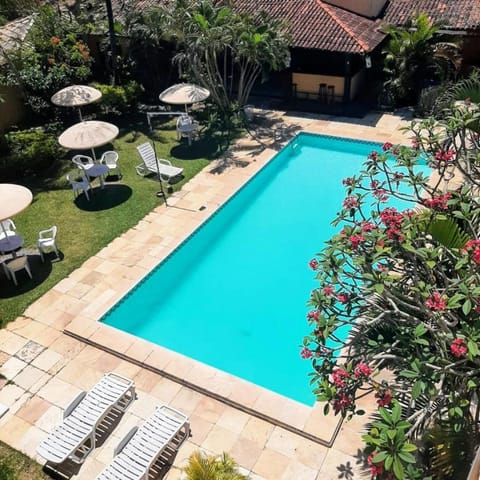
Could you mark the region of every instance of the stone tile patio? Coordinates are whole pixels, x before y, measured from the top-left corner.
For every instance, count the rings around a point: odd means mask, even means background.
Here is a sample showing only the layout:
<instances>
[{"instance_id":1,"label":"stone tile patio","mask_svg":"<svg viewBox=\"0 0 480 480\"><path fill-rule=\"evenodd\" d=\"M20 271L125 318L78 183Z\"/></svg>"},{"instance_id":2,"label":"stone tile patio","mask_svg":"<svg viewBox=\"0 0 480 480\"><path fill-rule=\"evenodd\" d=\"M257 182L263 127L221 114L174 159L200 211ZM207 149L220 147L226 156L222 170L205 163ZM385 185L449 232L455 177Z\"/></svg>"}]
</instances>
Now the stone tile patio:
<instances>
[{"instance_id":1,"label":"stone tile patio","mask_svg":"<svg viewBox=\"0 0 480 480\"><path fill-rule=\"evenodd\" d=\"M370 114L356 123L349 119L261 112L270 122L269 128L256 128L257 139L246 138L236 143L231 155L208 166L168 200L171 207L159 206L133 228L109 244L27 309L24 315L0 331L0 372L9 381L0 383L0 402L10 408L0 419L0 439L43 463L35 452L36 446L61 419L64 407L82 390L89 389L105 372L114 371L134 379L139 396L103 445L92 453L74 478L89 480L94 478L112 458L113 449L128 430L152 413L156 404L164 402L190 415L192 437L182 446L165 479L170 480L181 479L181 468L192 451L198 449L217 454L228 451L253 479L278 480L322 480L367 478L357 455L361 447L361 421L339 425L336 417L324 417L320 406L309 408L244 381L142 340L99 323L99 318L187 237L272 158L282 145L298 131L303 131L383 142L402 143L407 141L398 130L407 121L399 116ZM371 399L364 402L368 412Z\"/></svg>"}]
</instances>

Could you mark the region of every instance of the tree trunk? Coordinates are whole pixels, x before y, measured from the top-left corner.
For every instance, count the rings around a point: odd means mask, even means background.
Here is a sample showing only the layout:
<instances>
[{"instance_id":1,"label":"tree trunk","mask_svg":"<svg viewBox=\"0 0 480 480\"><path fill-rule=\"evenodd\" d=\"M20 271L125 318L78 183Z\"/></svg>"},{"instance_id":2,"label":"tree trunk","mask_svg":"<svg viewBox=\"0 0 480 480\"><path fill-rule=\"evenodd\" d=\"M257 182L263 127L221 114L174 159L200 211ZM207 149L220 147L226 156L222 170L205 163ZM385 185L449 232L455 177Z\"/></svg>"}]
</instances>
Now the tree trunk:
<instances>
[{"instance_id":1,"label":"tree trunk","mask_svg":"<svg viewBox=\"0 0 480 480\"><path fill-rule=\"evenodd\" d=\"M114 21L111 0L106 0L106 6L108 22L109 37L110 41L111 65L110 63L111 71L111 84L115 86L116 78L116 42L114 26Z\"/></svg>"}]
</instances>

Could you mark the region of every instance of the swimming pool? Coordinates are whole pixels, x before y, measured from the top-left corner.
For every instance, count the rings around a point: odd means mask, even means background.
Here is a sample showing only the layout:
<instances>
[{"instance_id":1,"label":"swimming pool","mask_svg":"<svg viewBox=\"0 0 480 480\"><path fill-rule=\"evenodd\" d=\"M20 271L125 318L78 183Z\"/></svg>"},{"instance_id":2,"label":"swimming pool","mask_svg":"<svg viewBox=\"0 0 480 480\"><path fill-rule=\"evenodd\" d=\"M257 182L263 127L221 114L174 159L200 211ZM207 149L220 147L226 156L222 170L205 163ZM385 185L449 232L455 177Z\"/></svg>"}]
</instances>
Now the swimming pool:
<instances>
[{"instance_id":1,"label":"swimming pool","mask_svg":"<svg viewBox=\"0 0 480 480\"><path fill-rule=\"evenodd\" d=\"M301 133L291 142L220 210L102 318L105 323L245 379L305 404L311 405L315 402L309 383L310 362L300 359L299 345L308 328L305 318L310 290L316 286L308 261L335 231L330 223L341 206L345 191L340 180L357 173L368 154L380 144Z\"/></svg>"}]
</instances>

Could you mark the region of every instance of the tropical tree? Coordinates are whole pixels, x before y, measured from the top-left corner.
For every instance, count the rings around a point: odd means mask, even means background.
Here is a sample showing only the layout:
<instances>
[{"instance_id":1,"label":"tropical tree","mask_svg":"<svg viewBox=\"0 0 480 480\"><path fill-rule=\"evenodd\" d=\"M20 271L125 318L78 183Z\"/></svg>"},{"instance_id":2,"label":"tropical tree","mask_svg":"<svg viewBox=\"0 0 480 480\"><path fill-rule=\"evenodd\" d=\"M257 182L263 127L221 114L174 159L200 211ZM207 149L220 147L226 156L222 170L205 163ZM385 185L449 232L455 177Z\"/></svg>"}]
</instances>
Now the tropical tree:
<instances>
[{"instance_id":1,"label":"tropical tree","mask_svg":"<svg viewBox=\"0 0 480 480\"><path fill-rule=\"evenodd\" d=\"M395 103L414 103L427 79L439 78L445 80L452 68L456 71L460 66L460 59L458 55L458 47L455 43L442 41L438 35L440 25L434 25L426 14L422 13L408 22L405 26L398 27L393 25L386 25L383 30L390 36L386 47L383 51L384 57L384 70L386 77L384 88L392 98Z\"/></svg>"},{"instance_id":2,"label":"tropical tree","mask_svg":"<svg viewBox=\"0 0 480 480\"><path fill-rule=\"evenodd\" d=\"M448 469L442 478L464 478L475 447L479 444L480 340L480 204L476 190L479 180L477 166L480 156L479 136L468 128L471 121L478 121L479 114L462 109L440 121L430 120L412 123L408 129L414 136L413 147L396 146L386 142L381 150L372 152L359 175L344 179L346 194L342 209L333 223L340 229L310 263L320 285L311 293L308 320L313 330L303 341L302 357L311 359L313 367L312 380L318 400L326 401L325 411L333 410L347 418L364 413L357 406L357 399L367 393L374 394L378 410L364 438L372 476L378 479L425 479L448 458ZM417 166L425 161L437 172L430 180ZM403 210L388 205L391 197L403 204ZM340 333L346 329L351 332L345 340ZM459 437L470 441L458 442Z\"/></svg>"},{"instance_id":3,"label":"tropical tree","mask_svg":"<svg viewBox=\"0 0 480 480\"><path fill-rule=\"evenodd\" d=\"M239 14L230 7L210 0L177 0L173 5L165 6L162 15L157 8L151 11L158 21L164 21L162 36L158 31L153 31L155 42L159 38L175 42L178 52L174 59L182 71L182 75L192 81L209 89L213 101L223 116L229 117L232 110L237 110L243 107L247 101L254 84L260 77L265 81L269 72L279 70L288 66L290 58L289 49L289 40L284 23L270 18L266 13L254 15Z\"/></svg>"}]
</instances>

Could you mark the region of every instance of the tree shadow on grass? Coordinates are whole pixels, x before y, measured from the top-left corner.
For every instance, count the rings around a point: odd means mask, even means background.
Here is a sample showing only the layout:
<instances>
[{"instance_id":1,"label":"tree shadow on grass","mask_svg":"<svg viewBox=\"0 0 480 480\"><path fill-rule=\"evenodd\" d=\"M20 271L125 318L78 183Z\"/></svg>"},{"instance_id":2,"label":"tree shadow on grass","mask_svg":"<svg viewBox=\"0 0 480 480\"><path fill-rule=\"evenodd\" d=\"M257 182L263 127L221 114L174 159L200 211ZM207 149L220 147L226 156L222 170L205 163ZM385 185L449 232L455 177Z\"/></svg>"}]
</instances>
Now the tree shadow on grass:
<instances>
[{"instance_id":1,"label":"tree shadow on grass","mask_svg":"<svg viewBox=\"0 0 480 480\"><path fill-rule=\"evenodd\" d=\"M0 298L11 298L22 295L34 289L48 278L52 270L52 259L57 261L55 253L45 255L45 262L42 262L39 254L24 251L25 255L27 256L30 269L33 278L31 280L25 269L16 272L15 275L19 286L16 286L11 279L7 278L4 269L0 269ZM64 257L60 251L60 260Z\"/></svg>"},{"instance_id":2,"label":"tree shadow on grass","mask_svg":"<svg viewBox=\"0 0 480 480\"><path fill-rule=\"evenodd\" d=\"M88 200L84 194L79 195L74 202L77 207L85 211L99 211L111 209L127 201L132 196L132 190L129 186L121 184L115 184L111 185L105 184L105 188L95 187L89 191L90 200Z\"/></svg>"}]
</instances>

